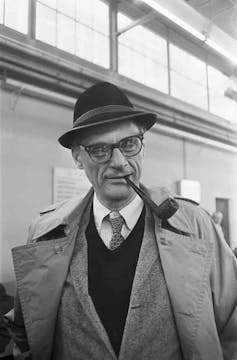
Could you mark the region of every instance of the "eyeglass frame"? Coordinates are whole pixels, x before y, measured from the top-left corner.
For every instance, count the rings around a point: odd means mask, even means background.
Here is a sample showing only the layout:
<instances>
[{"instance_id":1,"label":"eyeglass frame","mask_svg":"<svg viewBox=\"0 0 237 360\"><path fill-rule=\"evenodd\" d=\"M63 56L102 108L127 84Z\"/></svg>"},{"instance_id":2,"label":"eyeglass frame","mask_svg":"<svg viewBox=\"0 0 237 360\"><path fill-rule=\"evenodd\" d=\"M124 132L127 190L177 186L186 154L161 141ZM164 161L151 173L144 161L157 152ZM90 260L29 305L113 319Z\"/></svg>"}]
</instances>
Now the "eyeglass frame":
<instances>
[{"instance_id":1,"label":"eyeglass frame","mask_svg":"<svg viewBox=\"0 0 237 360\"><path fill-rule=\"evenodd\" d=\"M144 138L144 133L141 133L141 134L129 136L122 139L118 142L113 144L99 143L94 144L85 146L86 145L81 144L77 144L80 146L87 152L91 160L98 164L101 164L106 163L110 161L112 157L113 151L116 148L118 148L123 156L127 158L129 158L133 157L137 155L141 152L142 147L144 146L143 142ZM137 153L130 156L129 155L125 155L121 149L120 148L119 144L123 141L130 138L137 138L140 140L141 144L139 151ZM106 160L101 162L99 162L92 158L90 152L90 148L94 146L98 146L99 145L104 145L109 146L110 153L110 157Z\"/></svg>"}]
</instances>

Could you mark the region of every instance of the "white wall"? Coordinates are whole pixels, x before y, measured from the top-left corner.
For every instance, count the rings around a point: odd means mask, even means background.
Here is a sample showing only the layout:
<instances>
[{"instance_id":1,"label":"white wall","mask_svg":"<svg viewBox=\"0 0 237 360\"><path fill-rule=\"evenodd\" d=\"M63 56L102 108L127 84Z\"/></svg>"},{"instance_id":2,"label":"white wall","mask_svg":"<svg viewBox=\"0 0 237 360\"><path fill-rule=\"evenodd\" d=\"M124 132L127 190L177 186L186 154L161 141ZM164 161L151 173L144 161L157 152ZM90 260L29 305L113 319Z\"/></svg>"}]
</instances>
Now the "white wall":
<instances>
[{"instance_id":1,"label":"white wall","mask_svg":"<svg viewBox=\"0 0 237 360\"><path fill-rule=\"evenodd\" d=\"M11 293L14 289L14 279L13 266L11 258L11 249L16 246L24 244L26 240L28 225L40 210L52 202L52 167L74 167L70 152L60 146L57 142L57 138L72 125L72 111L67 108L25 96L16 97L14 93L2 91L2 99L0 104L2 109L1 128L1 137L2 147L1 151L2 173L1 179L2 185L2 197L1 204L3 210L1 218L2 222L2 232L0 240L0 266L2 264L2 276L0 272L0 281L4 282ZM202 205L210 212L214 211L215 204L214 198L220 194L232 198L231 212L232 226L231 231L232 239L237 239L237 233L232 220L237 217L236 197L237 193L237 156L233 154L189 142L186 143L187 174L188 178L201 181ZM150 132L147 136L144 169L142 181L147 185L157 185L166 186L176 193L176 182L184 177L183 150L182 140L160 134ZM233 240L233 244L237 244L237 240Z\"/></svg>"},{"instance_id":2,"label":"white wall","mask_svg":"<svg viewBox=\"0 0 237 360\"><path fill-rule=\"evenodd\" d=\"M186 175L188 179L199 181L201 186L201 205L210 213L215 212L215 197L221 197L230 199L230 242L233 249L237 244L237 154L196 143L186 140ZM184 169L183 148L182 140L164 135L150 132L147 136L146 145L146 153L145 164L143 174L143 181L148 184L153 185L165 185L174 193L177 191L175 182L185 177Z\"/></svg>"},{"instance_id":3,"label":"white wall","mask_svg":"<svg viewBox=\"0 0 237 360\"><path fill-rule=\"evenodd\" d=\"M14 93L3 92L1 105L3 109L2 113L1 128L2 152L1 151L2 169L2 206L3 210L2 217L2 251L0 256L3 268L2 281L7 285L14 280L13 270L13 266L11 258L11 248L25 243L29 224L31 220L35 217L39 210L45 207L52 202L52 169L56 166L68 167L72 166L70 151L65 151L61 146L57 144L57 139L67 128L71 126L72 118L72 111L56 105L23 96L21 96L16 100Z\"/></svg>"}]
</instances>

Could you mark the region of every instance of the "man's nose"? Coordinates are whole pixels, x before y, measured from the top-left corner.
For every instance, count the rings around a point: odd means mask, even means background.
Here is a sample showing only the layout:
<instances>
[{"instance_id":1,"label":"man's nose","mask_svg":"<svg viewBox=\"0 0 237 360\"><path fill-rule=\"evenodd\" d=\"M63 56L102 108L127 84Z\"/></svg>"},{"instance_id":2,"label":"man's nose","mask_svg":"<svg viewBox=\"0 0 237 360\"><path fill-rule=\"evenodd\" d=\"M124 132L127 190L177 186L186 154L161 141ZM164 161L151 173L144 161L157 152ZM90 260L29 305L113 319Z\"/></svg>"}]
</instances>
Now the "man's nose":
<instances>
[{"instance_id":1,"label":"man's nose","mask_svg":"<svg viewBox=\"0 0 237 360\"><path fill-rule=\"evenodd\" d=\"M126 158L118 148L114 148L112 151L112 155L110 161L110 165L113 167L122 167L127 165L128 163Z\"/></svg>"}]
</instances>

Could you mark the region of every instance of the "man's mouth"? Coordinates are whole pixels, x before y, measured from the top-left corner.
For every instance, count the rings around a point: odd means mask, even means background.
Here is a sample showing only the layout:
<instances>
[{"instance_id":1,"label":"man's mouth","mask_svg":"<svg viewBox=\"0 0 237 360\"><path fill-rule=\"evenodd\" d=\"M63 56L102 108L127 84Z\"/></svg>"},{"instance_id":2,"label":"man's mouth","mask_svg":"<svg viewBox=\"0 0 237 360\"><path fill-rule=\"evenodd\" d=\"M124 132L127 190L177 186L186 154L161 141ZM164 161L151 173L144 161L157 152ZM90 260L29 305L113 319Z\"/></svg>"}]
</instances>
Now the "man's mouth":
<instances>
[{"instance_id":1,"label":"man's mouth","mask_svg":"<svg viewBox=\"0 0 237 360\"><path fill-rule=\"evenodd\" d=\"M125 184L126 181L124 177L111 177L107 178L108 181L117 182L124 182Z\"/></svg>"},{"instance_id":2,"label":"man's mouth","mask_svg":"<svg viewBox=\"0 0 237 360\"><path fill-rule=\"evenodd\" d=\"M125 178L130 176L133 174L123 174L125 175L107 176L106 179L112 180L110 179L114 180L113 179L119 180L124 179L125 181Z\"/></svg>"},{"instance_id":3,"label":"man's mouth","mask_svg":"<svg viewBox=\"0 0 237 360\"><path fill-rule=\"evenodd\" d=\"M108 181L114 182L127 183L125 178L128 176L132 175L133 174L129 174L127 175L121 175L107 176L106 179Z\"/></svg>"}]
</instances>

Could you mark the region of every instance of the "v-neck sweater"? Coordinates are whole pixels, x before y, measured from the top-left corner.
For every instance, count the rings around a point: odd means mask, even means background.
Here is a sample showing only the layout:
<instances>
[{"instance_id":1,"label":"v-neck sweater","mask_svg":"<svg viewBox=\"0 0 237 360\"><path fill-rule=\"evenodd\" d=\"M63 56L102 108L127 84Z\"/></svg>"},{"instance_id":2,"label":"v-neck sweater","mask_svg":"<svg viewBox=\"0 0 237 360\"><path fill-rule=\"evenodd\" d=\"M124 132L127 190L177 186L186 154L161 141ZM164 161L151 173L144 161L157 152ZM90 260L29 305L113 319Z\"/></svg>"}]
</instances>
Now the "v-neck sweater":
<instances>
[{"instance_id":1,"label":"v-neck sweater","mask_svg":"<svg viewBox=\"0 0 237 360\"><path fill-rule=\"evenodd\" d=\"M105 329L116 354L118 356L123 334L125 324L128 310L131 291L137 263L144 233L145 217L145 206L135 226L127 238L117 249L112 251L107 248L100 237L96 228L92 210L90 216L90 220L86 232L86 236L88 247L88 289L96 310Z\"/></svg>"}]
</instances>

